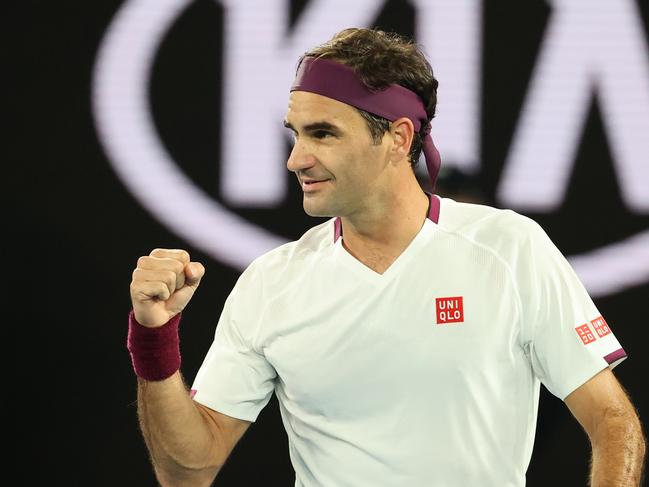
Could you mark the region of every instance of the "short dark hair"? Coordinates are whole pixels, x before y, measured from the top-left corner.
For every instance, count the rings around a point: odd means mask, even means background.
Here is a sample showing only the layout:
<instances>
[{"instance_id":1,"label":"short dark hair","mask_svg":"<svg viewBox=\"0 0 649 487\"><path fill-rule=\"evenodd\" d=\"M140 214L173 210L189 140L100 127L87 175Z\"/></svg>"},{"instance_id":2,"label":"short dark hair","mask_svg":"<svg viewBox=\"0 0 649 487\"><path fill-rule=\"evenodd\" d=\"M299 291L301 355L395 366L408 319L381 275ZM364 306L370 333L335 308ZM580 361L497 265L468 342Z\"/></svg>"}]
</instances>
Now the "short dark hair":
<instances>
[{"instance_id":1,"label":"short dark hair","mask_svg":"<svg viewBox=\"0 0 649 487\"><path fill-rule=\"evenodd\" d=\"M418 94L424 102L429 122L435 116L438 82L433 75L433 71L420 46L408 39L396 33L364 28L347 28L337 33L328 41L306 52L300 57L298 66L305 57L316 57L332 59L353 68L365 85L372 90L381 90L392 84L397 84L405 87ZM379 144L384 134L389 128L391 122L384 118L358 109L362 117L366 120L373 142ZM415 132L409 154L410 161L413 170L419 159L422 148L422 137Z\"/></svg>"}]
</instances>

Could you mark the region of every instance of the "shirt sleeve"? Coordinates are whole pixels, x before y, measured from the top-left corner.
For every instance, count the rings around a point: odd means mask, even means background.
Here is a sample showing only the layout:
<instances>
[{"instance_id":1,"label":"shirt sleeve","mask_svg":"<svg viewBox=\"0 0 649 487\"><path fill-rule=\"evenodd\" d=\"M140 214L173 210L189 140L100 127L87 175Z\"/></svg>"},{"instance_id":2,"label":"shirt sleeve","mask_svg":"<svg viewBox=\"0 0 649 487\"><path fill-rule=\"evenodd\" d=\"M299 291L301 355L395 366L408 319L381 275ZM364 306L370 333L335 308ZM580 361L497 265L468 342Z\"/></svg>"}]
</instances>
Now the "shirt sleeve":
<instances>
[{"instance_id":1,"label":"shirt sleeve","mask_svg":"<svg viewBox=\"0 0 649 487\"><path fill-rule=\"evenodd\" d=\"M259 351L255 349L254 342L260 324L256 318L260 315L259 308L261 297L260 281L250 267L241 276L226 301L216 328L214 340L199 370L191 388L194 400L210 408L232 417L253 422L269 401L274 389L276 373L273 367Z\"/></svg>"},{"instance_id":2,"label":"shirt sleeve","mask_svg":"<svg viewBox=\"0 0 649 487\"><path fill-rule=\"evenodd\" d=\"M550 392L562 400L577 388L606 367L612 368L628 357L568 262L540 226L527 218L528 225L526 229L528 234L518 262L519 290L521 300L523 325L529 332L528 353L534 373Z\"/></svg>"}]
</instances>

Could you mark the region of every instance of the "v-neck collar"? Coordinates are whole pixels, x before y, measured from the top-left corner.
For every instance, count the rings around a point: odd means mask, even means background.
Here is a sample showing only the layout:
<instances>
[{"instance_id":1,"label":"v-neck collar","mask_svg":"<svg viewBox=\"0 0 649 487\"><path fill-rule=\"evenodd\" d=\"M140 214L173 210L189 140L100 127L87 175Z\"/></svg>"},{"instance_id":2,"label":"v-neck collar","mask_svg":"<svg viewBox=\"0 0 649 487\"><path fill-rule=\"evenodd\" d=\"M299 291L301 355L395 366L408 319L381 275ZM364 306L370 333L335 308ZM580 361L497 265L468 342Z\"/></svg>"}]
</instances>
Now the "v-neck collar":
<instances>
[{"instance_id":1,"label":"v-neck collar","mask_svg":"<svg viewBox=\"0 0 649 487\"><path fill-rule=\"evenodd\" d=\"M431 193L425 192L427 194L429 201L428 210L428 214L427 219L431 220L433 223L437 224L439 220L440 210L440 199L438 196ZM334 221L334 244L342 235L342 221L340 217L336 217Z\"/></svg>"},{"instance_id":2,"label":"v-neck collar","mask_svg":"<svg viewBox=\"0 0 649 487\"><path fill-rule=\"evenodd\" d=\"M439 221L440 207L440 200L438 196L428 193L429 199L429 205L428 216L419 231L408 245L402 252L381 275L364 264L346 250L343 245L342 230L342 223L339 217L334 220L334 258L359 276L375 284L385 284L409 261L411 256L417 253L418 249L427 242L431 234L435 224Z\"/></svg>"}]
</instances>

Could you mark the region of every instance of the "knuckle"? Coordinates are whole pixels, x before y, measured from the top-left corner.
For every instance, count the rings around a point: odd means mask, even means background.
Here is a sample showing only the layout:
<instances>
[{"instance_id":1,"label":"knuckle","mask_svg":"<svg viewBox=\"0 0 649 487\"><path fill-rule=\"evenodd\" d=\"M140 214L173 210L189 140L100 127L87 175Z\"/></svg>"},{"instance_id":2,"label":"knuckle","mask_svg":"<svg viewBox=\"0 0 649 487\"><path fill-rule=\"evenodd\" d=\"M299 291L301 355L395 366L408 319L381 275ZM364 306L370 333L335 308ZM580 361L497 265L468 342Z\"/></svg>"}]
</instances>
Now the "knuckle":
<instances>
[{"instance_id":1,"label":"knuckle","mask_svg":"<svg viewBox=\"0 0 649 487\"><path fill-rule=\"evenodd\" d=\"M174 265L173 263L174 269L174 273L177 274L183 273L184 271L185 264L183 262L176 260L174 260Z\"/></svg>"},{"instance_id":2,"label":"knuckle","mask_svg":"<svg viewBox=\"0 0 649 487\"><path fill-rule=\"evenodd\" d=\"M140 281L132 281L130 285L130 290L129 288L130 293L132 296L136 296L140 295L143 291L145 287L144 283Z\"/></svg>"},{"instance_id":3,"label":"knuckle","mask_svg":"<svg viewBox=\"0 0 649 487\"><path fill-rule=\"evenodd\" d=\"M151 272L141 268L137 268L133 271L132 278L134 282L143 282L148 280L148 272Z\"/></svg>"},{"instance_id":4,"label":"knuckle","mask_svg":"<svg viewBox=\"0 0 649 487\"><path fill-rule=\"evenodd\" d=\"M172 271L164 271L163 275L164 283L165 283L167 287L172 288L170 287L175 287L176 279L176 273Z\"/></svg>"}]
</instances>

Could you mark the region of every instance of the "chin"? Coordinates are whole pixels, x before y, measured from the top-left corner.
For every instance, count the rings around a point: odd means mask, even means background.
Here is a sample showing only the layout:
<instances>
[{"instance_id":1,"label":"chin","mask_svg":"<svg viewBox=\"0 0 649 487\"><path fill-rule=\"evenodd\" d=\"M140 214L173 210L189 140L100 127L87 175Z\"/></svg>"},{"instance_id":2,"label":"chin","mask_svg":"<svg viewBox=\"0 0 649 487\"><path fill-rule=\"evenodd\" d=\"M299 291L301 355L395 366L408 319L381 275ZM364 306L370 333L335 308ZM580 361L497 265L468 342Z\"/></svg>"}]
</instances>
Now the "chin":
<instances>
[{"instance_id":1,"label":"chin","mask_svg":"<svg viewBox=\"0 0 649 487\"><path fill-rule=\"evenodd\" d=\"M305 207L304 206L304 210L307 215L313 217L331 217L336 216L329 212L323 211L316 211L316 210Z\"/></svg>"},{"instance_id":2,"label":"chin","mask_svg":"<svg viewBox=\"0 0 649 487\"><path fill-rule=\"evenodd\" d=\"M336 216L330 207L328 208L322 205L315 205L305 201L303 205L303 208L306 214L312 217L331 217Z\"/></svg>"}]
</instances>

